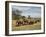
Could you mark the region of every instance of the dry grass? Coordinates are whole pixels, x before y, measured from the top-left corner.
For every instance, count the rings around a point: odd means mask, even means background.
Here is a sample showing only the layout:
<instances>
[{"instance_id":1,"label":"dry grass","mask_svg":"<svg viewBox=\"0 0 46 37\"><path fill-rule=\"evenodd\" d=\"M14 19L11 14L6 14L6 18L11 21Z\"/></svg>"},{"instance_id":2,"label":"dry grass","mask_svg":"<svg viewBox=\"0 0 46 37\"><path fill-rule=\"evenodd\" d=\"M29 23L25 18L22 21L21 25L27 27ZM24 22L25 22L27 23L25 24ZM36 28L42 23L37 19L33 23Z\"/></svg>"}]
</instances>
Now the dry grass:
<instances>
[{"instance_id":1,"label":"dry grass","mask_svg":"<svg viewBox=\"0 0 46 37\"><path fill-rule=\"evenodd\" d=\"M25 30L37 30L41 29L41 23L39 22L31 25L27 25L21 26L16 27L16 20L13 20L12 29L12 31L16 31Z\"/></svg>"}]
</instances>

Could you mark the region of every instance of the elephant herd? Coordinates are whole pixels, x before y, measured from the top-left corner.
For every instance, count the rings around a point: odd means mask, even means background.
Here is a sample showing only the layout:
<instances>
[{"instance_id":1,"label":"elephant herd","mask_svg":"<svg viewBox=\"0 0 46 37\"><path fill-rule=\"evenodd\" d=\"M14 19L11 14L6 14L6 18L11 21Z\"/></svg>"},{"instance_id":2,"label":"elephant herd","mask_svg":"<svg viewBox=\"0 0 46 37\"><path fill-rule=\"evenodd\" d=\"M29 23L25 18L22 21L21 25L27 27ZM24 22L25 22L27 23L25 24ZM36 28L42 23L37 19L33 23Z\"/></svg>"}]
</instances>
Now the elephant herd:
<instances>
[{"instance_id":1,"label":"elephant herd","mask_svg":"<svg viewBox=\"0 0 46 37\"><path fill-rule=\"evenodd\" d=\"M16 22L16 26L20 26L27 25L33 25L35 23L40 22L40 20L33 21L29 20L31 21L25 20L22 21L18 20Z\"/></svg>"}]
</instances>

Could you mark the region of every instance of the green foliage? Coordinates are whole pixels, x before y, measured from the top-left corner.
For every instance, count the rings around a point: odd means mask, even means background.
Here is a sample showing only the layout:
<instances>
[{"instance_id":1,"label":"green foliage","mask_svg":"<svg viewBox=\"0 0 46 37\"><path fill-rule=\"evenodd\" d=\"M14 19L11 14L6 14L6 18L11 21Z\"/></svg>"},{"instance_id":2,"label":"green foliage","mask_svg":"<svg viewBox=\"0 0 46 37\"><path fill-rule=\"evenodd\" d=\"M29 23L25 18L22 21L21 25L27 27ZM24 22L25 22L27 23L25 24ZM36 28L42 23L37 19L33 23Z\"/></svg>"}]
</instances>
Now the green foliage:
<instances>
[{"instance_id":1,"label":"green foliage","mask_svg":"<svg viewBox=\"0 0 46 37\"><path fill-rule=\"evenodd\" d=\"M17 15L11 17L13 18L11 19L15 20L19 20L21 18Z\"/></svg>"},{"instance_id":2,"label":"green foliage","mask_svg":"<svg viewBox=\"0 0 46 37\"><path fill-rule=\"evenodd\" d=\"M25 19L25 16L22 16L22 19Z\"/></svg>"},{"instance_id":3,"label":"green foliage","mask_svg":"<svg viewBox=\"0 0 46 37\"><path fill-rule=\"evenodd\" d=\"M30 15L29 14L28 19L31 19Z\"/></svg>"},{"instance_id":4,"label":"green foliage","mask_svg":"<svg viewBox=\"0 0 46 37\"><path fill-rule=\"evenodd\" d=\"M12 19L15 20L19 20L21 18L21 14L23 12L17 9L14 11L12 11Z\"/></svg>"}]
</instances>

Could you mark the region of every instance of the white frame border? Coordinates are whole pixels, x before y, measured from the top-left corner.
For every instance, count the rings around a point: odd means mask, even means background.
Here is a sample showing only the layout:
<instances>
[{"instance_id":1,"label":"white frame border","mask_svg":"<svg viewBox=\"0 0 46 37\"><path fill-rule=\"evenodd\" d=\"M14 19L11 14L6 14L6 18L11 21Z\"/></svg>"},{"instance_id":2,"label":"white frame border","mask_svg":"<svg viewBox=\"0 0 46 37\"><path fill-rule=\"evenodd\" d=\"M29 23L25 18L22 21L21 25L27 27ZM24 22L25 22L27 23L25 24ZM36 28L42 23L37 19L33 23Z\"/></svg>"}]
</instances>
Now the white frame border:
<instances>
[{"instance_id":1,"label":"white frame border","mask_svg":"<svg viewBox=\"0 0 46 37\"><path fill-rule=\"evenodd\" d=\"M44 6L40 4L29 4L17 3L9 3L9 34L21 34L32 33L39 33L44 32L44 19L43 21L44 17ZM42 17L41 22L41 30L33 30L21 31L12 31L12 11L11 7L12 5L23 6L34 6L41 7L41 19Z\"/></svg>"}]
</instances>

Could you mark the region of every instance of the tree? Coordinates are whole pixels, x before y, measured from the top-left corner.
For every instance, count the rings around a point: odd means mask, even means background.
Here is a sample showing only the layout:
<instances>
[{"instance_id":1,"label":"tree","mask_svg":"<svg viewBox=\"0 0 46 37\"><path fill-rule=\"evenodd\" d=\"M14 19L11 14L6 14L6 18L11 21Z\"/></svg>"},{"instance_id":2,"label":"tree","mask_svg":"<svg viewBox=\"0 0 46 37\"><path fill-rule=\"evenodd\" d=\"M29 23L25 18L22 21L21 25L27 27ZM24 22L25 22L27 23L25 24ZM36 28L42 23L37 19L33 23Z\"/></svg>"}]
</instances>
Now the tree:
<instances>
[{"instance_id":1,"label":"tree","mask_svg":"<svg viewBox=\"0 0 46 37\"><path fill-rule=\"evenodd\" d=\"M30 15L28 15L28 19L31 19Z\"/></svg>"},{"instance_id":2,"label":"tree","mask_svg":"<svg viewBox=\"0 0 46 37\"><path fill-rule=\"evenodd\" d=\"M22 19L25 19L25 16L22 16Z\"/></svg>"},{"instance_id":3,"label":"tree","mask_svg":"<svg viewBox=\"0 0 46 37\"><path fill-rule=\"evenodd\" d=\"M17 9L15 10L13 10L12 13L12 19L15 20L19 20L21 15L22 11L21 11Z\"/></svg>"}]
</instances>

